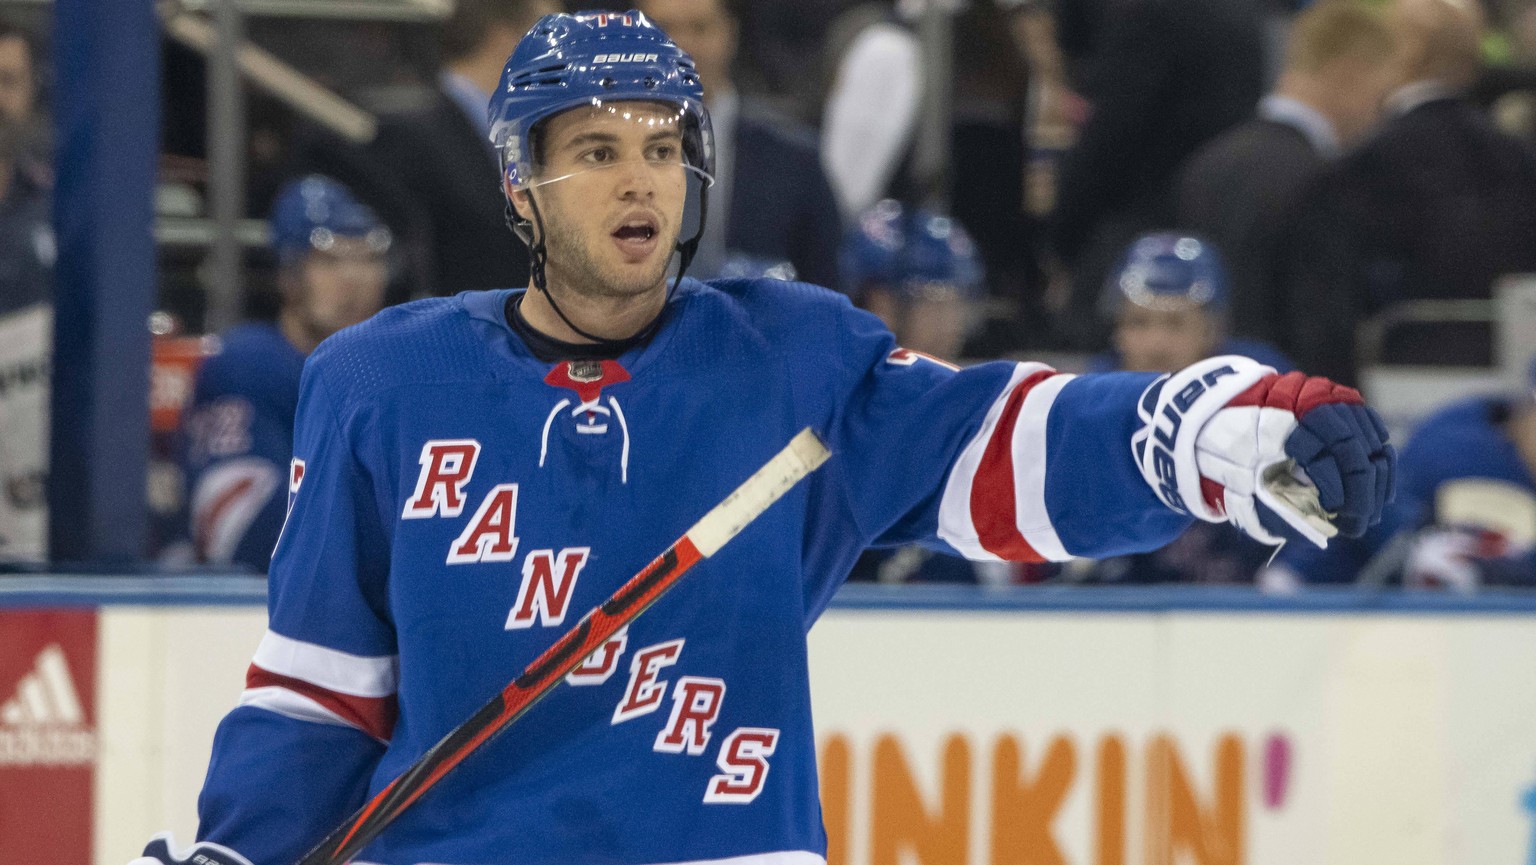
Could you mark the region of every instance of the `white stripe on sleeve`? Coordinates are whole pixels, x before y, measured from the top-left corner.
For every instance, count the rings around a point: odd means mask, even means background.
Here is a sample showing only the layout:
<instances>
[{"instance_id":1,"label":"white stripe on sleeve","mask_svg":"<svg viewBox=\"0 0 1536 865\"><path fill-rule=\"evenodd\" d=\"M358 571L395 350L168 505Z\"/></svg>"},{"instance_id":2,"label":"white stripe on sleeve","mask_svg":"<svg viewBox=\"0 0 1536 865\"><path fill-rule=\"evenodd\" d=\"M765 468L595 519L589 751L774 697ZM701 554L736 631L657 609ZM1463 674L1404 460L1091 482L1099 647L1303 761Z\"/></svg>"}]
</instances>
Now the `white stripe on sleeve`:
<instances>
[{"instance_id":1,"label":"white stripe on sleeve","mask_svg":"<svg viewBox=\"0 0 1536 865\"><path fill-rule=\"evenodd\" d=\"M337 693L362 697L381 698L395 694L398 681L398 656L360 656L293 639L268 630L257 649L253 661L255 665L271 673L298 679Z\"/></svg>"}]
</instances>

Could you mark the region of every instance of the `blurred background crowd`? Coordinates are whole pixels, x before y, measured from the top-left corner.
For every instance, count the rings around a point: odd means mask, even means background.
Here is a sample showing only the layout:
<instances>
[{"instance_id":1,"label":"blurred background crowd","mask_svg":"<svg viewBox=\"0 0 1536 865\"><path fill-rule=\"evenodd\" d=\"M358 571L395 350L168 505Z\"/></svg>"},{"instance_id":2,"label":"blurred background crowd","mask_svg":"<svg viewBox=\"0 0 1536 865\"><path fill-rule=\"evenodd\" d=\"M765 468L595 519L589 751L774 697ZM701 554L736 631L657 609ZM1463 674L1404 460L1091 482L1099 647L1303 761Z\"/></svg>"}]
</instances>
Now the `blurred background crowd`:
<instances>
[{"instance_id":1,"label":"blurred background crowd","mask_svg":"<svg viewBox=\"0 0 1536 865\"><path fill-rule=\"evenodd\" d=\"M768 276L826 284L885 319L906 348L967 364L1001 357L1042 359L1068 371L1171 371L1208 355L1236 353L1360 386L1390 417L1401 448L1402 486L1388 521L1361 541L1275 553L1223 527L1199 524L1162 551L1113 561L980 567L921 548L871 552L853 578L886 582L1253 583L1273 591L1351 582L1472 590L1489 585L1536 587L1536 330L1508 320L1536 291L1536 0L635 0L698 62L720 152L709 222L691 276ZM144 557L163 566L263 571L285 511L294 406L303 359L326 335L405 299L528 284L527 252L508 230L484 105L514 44L541 14L632 4L543 0L248 0L239 4L163 2L161 157L154 203L159 269L152 386L151 544ZM47 379L46 363L6 355L8 329L47 319L54 290L48 3L0 2L0 558L21 567L40 559L47 467L23 421L47 403L25 387ZM216 75L221 56L240 74Z\"/></svg>"}]
</instances>

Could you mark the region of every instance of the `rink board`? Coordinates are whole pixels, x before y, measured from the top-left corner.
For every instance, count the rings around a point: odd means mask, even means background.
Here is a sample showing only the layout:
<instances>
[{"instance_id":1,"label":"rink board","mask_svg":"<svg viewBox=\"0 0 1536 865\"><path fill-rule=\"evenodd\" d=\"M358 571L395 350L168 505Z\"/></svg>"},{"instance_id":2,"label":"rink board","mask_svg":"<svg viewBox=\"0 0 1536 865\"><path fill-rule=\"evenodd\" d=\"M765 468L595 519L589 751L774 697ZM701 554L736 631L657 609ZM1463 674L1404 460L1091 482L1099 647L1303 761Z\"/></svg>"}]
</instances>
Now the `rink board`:
<instances>
[{"instance_id":1,"label":"rink board","mask_svg":"<svg viewBox=\"0 0 1536 865\"><path fill-rule=\"evenodd\" d=\"M1231 592L1086 590L993 594L954 589L898 594L868 588L846 591L810 636L826 822L833 861L851 863L1061 863L1065 865L1213 865L1525 863L1530 860L1536 781L1536 599L1505 596L1473 599L1347 595L1278 600ZM9 580L0 591L0 863L122 865L154 831L170 828L186 839L195 831L194 805L217 719L234 703L265 621L259 582L145 584Z\"/></svg>"}]
</instances>

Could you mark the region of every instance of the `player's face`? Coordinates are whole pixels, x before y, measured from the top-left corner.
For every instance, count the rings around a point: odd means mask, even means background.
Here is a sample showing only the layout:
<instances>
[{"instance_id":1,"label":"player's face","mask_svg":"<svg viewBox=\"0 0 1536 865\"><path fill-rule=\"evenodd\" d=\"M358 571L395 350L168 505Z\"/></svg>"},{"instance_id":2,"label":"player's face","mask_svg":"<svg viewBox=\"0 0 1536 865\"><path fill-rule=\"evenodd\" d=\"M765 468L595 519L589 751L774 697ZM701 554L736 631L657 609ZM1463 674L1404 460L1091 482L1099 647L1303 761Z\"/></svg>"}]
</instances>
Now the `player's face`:
<instances>
[{"instance_id":1,"label":"player's face","mask_svg":"<svg viewBox=\"0 0 1536 865\"><path fill-rule=\"evenodd\" d=\"M1130 371L1153 372L1173 372L1215 353L1219 331L1215 317L1194 303L1183 303L1164 309L1151 309L1127 302L1120 311L1114 335L1115 345L1121 356L1123 369Z\"/></svg>"},{"instance_id":2,"label":"player's face","mask_svg":"<svg viewBox=\"0 0 1536 865\"><path fill-rule=\"evenodd\" d=\"M730 81L730 72L737 48L737 23L725 10L724 0L646 0L639 8L694 60L706 92L712 92L710 88L723 86Z\"/></svg>"},{"instance_id":3,"label":"player's face","mask_svg":"<svg viewBox=\"0 0 1536 865\"><path fill-rule=\"evenodd\" d=\"M369 245L365 239L356 237L339 237L328 249L311 251L303 259L297 285L293 288L290 303L301 324L317 341L341 329L365 320L380 309L388 279L388 270L384 255Z\"/></svg>"},{"instance_id":4,"label":"player's face","mask_svg":"<svg viewBox=\"0 0 1536 865\"><path fill-rule=\"evenodd\" d=\"M548 256L546 272L550 284L595 297L624 298L643 294L661 286L680 231L686 195L680 115L674 107L660 103L620 102L569 111L551 118L543 127L543 163L535 189L514 192L513 201L525 219L533 215L526 198L531 195L537 204Z\"/></svg>"}]
</instances>

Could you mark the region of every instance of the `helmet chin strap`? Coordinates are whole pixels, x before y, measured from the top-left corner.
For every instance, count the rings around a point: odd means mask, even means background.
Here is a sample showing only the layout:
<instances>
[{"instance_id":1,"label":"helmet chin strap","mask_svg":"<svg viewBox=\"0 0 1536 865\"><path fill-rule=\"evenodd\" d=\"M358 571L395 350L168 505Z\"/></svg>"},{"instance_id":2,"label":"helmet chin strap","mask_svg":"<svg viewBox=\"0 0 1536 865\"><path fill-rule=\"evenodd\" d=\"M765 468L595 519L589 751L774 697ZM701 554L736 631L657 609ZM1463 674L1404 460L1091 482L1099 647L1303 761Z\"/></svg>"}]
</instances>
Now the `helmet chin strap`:
<instances>
[{"instance_id":1,"label":"helmet chin strap","mask_svg":"<svg viewBox=\"0 0 1536 865\"><path fill-rule=\"evenodd\" d=\"M509 227L530 249L530 277L535 288L542 291L547 301L560 319L575 333L602 348L621 353L650 339L659 328L684 274L695 256L704 228L707 212L708 188L706 183L700 190L700 210L699 229L692 238L676 243L675 250L679 255L678 270L660 311L649 323L631 336L618 339L605 338L588 332L577 325L564 313L548 288L546 269L548 254L544 238L547 236L540 211L530 189L527 199L533 218L531 224L517 215L509 198L506 207L506 216Z\"/></svg>"}]
</instances>

